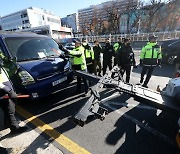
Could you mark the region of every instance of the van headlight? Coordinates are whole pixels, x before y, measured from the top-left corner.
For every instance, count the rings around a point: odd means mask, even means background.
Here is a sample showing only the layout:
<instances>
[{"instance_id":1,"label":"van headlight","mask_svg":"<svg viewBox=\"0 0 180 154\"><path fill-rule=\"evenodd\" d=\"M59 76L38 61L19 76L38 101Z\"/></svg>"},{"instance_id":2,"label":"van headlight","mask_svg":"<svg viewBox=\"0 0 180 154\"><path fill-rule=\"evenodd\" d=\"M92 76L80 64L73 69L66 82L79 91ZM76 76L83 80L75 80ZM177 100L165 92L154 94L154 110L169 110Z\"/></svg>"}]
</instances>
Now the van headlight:
<instances>
[{"instance_id":1,"label":"van headlight","mask_svg":"<svg viewBox=\"0 0 180 154\"><path fill-rule=\"evenodd\" d=\"M24 70L25 71L20 71L18 74L22 82L22 85L27 85L35 83L35 81L33 77L26 71Z\"/></svg>"}]
</instances>

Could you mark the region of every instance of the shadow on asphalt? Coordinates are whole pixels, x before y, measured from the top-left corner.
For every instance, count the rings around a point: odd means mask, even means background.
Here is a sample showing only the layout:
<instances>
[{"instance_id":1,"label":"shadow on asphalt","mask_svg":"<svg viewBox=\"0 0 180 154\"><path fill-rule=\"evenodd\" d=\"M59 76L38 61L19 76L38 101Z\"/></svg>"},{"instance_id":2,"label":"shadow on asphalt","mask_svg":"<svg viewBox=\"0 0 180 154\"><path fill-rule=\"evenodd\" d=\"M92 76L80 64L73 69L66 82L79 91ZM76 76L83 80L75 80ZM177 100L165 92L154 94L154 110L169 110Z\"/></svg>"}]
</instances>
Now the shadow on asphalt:
<instances>
[{"instance_id":1,"label":"shadow on asphalt","mask_svg":"<svg viewBox=\"0 0 180 154\"><path fill-rule=\"evenodd\" d=\"M173 77L174 69L175 71L175 66L167 65L164 64L160 67L155 67L154 72L153 70L152 76L156 76L167 77L172 78ZM141 74L142 68L139 64L137 68L133 68L132 71L132 72L136 73Z\"/></svg>"},{"instance_id":2,"label":"shadow on asphalt","mask_svg":"<svg viewBox=\"0 0 180 154\"><path fill-rule=\"evenodd\" d=\"M175 140L174 140L172 142L167 139L169 141L164 141L162 145L162 138L158 137L158 133L152 131L151 128L154 128L160 132L164 133L169 136L174 137L172 138L175 139L175 136L178 129L176 125L177 119L178 118L172 118L176 120L171 121L173 119L168 117L174 116L163 112L158 116L156 114L157 110L151 110L150 112L145 109L141 109L137 106L132 109L121 116L115 124L115 130L110 133L107 137L106 139L106 143L113 146L117 144L120 139L124 140L124 143L119 148L116 152L116 154L142 154L147 153L145 154L158 153L168 154L171 153L178 154L180 150L176 147ZM173 130L170 128L175 128L176 126L177 130ZM163 132L163 131L165 127L165 132Z\"/></svg>"}]
</instances>

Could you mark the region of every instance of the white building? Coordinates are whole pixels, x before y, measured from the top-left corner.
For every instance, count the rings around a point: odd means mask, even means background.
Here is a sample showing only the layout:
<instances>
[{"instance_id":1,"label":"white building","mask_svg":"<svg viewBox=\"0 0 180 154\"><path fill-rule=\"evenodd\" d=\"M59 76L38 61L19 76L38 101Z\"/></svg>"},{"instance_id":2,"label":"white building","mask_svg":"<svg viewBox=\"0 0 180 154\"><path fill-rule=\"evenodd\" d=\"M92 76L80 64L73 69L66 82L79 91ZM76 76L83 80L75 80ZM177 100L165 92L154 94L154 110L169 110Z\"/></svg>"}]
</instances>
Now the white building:
<instances>
[{"instance_id":1,"label":"white building","mask_svg":"<svg viewBox=\"0 0 180 154\"><path fill-rule=\"evenodd\" d=\"M55 39L68 38L72 36L71 28L61 27L61 22L60 17L59 17L55 15L50 11L38 8L33 7L29 7L29 8L4 16L0 17L0 22L2 29L2 30L11 31L29 31L36 32L36 33L48 35L54 38Z\"/></svg>"}]
</instances>

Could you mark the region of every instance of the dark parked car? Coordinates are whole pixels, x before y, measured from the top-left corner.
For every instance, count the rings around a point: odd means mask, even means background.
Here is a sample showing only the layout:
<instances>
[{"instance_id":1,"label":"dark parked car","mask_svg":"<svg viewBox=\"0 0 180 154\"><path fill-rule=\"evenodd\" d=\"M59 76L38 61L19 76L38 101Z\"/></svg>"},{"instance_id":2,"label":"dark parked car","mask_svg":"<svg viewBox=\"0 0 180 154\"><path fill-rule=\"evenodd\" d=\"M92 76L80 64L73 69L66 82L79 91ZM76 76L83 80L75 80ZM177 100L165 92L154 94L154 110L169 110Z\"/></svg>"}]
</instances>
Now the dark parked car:
<instances>
[{"instance_id":1,"label":"dark parked car","mask_svg":"<svg viewBox=\"0 0 180 154\"><path fill-rule=\"evenodd\" d=\"M53 93L58 91L69 83L73 80L73 72L71 66L71 64L67 58L61 57L63 55L63 51L60 50L58 45L53 39L46 36L32 33L28 33L6 32L0 31L0 52L7 57L7 61L9 61L8 65L7 70L14 85L15 89L17 93L26 94L30 95L30 99L36 99ZM17 69L15 73L12 73L12 68L9 72L9 67Z\"/></svg>"},{"instance_id":2,"label":"dark parked car","mask_svg":"<svg viewBox=\"0 0 180 154\"><path fill-rule=\"evenodd\" d=\"M176 40L172 40L164 41L161 46L162 48L162 59L164 63L170 64L172 65L176 63L178 59L177 58L178 55L180 55L180 39L174 39Z\"/></svg>"}]
</instances>

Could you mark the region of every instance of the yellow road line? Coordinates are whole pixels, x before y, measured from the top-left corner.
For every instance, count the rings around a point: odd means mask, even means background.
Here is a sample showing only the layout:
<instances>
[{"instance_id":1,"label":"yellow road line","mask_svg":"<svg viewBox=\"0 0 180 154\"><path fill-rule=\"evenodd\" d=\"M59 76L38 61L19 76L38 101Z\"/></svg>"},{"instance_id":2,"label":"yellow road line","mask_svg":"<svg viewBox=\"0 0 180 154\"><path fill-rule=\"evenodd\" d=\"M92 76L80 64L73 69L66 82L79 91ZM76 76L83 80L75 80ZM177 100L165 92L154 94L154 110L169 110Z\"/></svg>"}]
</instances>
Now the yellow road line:
<instances>
[{"instance_id":1,"label":"yellow road line","mask_svg":"<svg viewBox=\"0 0 180 154\"><path fill-rule=\"evenodd\" d=\"M16 105L16 112L26 119L27 120L33 124L43 132L45 133L52 138L61 145L69 151L76 154L90 154L90 152L89 152L83 148L81 147L77 144L62 134L61 134L57 131L55 130L49 125L45 123L41 120L39 119L35 116L34 116L30 113L25 110L18 105Z\"/></svg>"}]
</instances>

